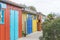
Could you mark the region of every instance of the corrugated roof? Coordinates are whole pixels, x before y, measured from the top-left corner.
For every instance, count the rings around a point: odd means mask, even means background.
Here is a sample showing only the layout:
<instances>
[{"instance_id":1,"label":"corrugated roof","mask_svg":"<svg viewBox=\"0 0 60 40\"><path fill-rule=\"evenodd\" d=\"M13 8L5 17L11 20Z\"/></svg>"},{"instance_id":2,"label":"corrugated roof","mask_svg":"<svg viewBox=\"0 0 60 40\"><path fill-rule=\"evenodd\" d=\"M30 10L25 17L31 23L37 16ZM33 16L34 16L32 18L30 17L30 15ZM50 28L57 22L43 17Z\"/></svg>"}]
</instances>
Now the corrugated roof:
<instances>
[{"instance_id":1,"label":"corrugated roof","mask_svg":"<svg viewBox=\"0 0 60 40\"><path fill-rule=\"evenodd\" d=\"M38 12L38 15L47 16L45 15L40 12Z\"/></svg>"},{"instance_id":2,"label":"corrugated roof","mask_svg":"<svg viewBox=\"0 0 60 40\"><path fill-rule=\"evenodd\" d=\"M35 11L28 9L23 9L23 11L25 11L29 13L34 14L36 15L37 13L37 11Z\"/></svg>"},{"instance_id":3,"label":"corrugated roof","mask_svg":"<svg viewBox=\"0 0 60 40\"><path fill-rule=\"evenodd\" d=\"M16 6L22 8L24 8L24 5L15 3L15 2L10 1L6 0L0 0L0 2L7 3L11 5Z\"/></svg>"},{"instance_id":4,"label":"corrugated roof","mask_svg":"<svg viewBox=\"0 0 60 40\"><path fill-rule=\"evenodd\" d=\"M18 4L14 2L6 0L1 0L0 2L6 3L11 5L16 6L20 8L24 8L21 10L23 10L30 13L34 14L38 14L37 13L36 11L29 10L31 9L26 9L26 6L22 5L23 4Z\"/></svg>"},{"instance_id":5,"label":"corrugated roof","mask_svg":"<svg viewBox=\"0 0 60 40\"><path fill-rule=\"evenodd\" d=\"M22 5L23 4L18 4L14 2L6 0L0 0L0 2L6 3L17 7L22 8L24 8L21 10L28 12L32 14L38 15L38 12L37 11L29 10L31 9L26 9L26 6ZM41 13L40 12L40 14L41 14ZM43 14L42 13L42 15L43 15Z\"/></svg>"}]
</instances>

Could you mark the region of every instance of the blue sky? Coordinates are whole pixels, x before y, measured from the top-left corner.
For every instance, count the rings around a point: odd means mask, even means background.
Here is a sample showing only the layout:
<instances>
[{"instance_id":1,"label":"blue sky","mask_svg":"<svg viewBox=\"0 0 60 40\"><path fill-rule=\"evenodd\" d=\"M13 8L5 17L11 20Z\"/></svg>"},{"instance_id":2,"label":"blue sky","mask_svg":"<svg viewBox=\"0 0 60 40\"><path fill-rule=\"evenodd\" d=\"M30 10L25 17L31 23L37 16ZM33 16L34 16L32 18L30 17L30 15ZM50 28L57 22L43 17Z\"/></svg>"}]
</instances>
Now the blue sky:
<instances>
[{"instance_id":1,"label":"blue sky","mask_svg":"<svg viewBox=\"0 0 60 40\"><path fill-rule=\"evenodd\" d=\"M37 11L40 12L41 12L46 15L50 13L51 12L53 12L60 13L60 0L10 0L19 4L24 4L28 6L32 6L36 7Z\"/></svg>"}]
</instances>

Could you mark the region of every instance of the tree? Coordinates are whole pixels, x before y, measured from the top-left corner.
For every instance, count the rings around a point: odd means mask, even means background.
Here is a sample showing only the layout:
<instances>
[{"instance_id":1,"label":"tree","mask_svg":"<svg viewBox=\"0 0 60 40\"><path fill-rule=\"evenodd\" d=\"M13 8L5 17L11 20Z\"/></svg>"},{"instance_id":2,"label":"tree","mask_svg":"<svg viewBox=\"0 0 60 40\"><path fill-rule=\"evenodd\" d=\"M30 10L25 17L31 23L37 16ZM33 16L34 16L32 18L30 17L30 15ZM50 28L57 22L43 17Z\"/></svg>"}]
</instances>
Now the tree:
<instances>
[{"instance_id":1,"label":"tree","mask_svg":"<svg viewBox=\"0 0 60 40\"><path fill-rule=\"evenodd\" d=\"M55 19L55 14L50 13L49 15L48 13L46 20L45 18L45 22L43 22L44 27L46 25Z\"/></svg>"},{"instance_id":2,"label":"tree","mask_svg":"<svg viewBox=\"0 0 60 40\"><path fill-rule=\"evenodd\" d=\"M43 38L46 40L60 40L60 18L56 18L55 20L51 22L44 26L43 33Z\"/></svg>"},{"instance_id":3,"label":"tree","mask_svg":"<svg viewBox=\"0 0 60 40\"><path fill-rule=\"evenodd\" d=\"M60 33L60 18L55 18L55 14L48 14L48 15L44 23L43 24L43 36L44 40L60 40L60 35L59 37Z\"/></svg>"},{"instance_id":4,"label":"tree","mask_svg":"<svg viewBox=\"0 0 60 40\"><path fill-rule=\"evenodd\" d=\"M36 11L36 8L33 6L31 6L27 7L34 11Z\"/></svg>"},{"instance_id":5,"label":"tree","mask_svg":"<svg viewBox=\"0 0 60 40\"><path fill-rule=\"evenodd\" d=\"M47 16L49 20L53 20L55 16L55 14L49 13L51 14L47 14L49 15Z\"/></svg>"}]
</instances>

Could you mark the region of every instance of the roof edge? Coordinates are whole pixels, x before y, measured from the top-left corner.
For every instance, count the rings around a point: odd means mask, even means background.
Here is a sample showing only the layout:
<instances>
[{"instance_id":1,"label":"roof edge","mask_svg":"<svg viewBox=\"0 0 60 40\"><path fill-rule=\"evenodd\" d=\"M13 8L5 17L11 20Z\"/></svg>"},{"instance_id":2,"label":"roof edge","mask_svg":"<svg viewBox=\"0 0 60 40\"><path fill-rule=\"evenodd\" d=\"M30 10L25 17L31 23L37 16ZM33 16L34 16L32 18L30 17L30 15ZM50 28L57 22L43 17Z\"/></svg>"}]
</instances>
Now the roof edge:
<instances>
[{"instance_id":1,"label":"roof edge","mask_svg":"<svg viewBox=\"0 0 60 40\"><path fill-rule=\"evenodd\" d=\"M20 8L24 8L24 6L20 4L15 3L15 2L4 0L0 0L0 2L2 2L8 4L19 7Z\"/></svg>"}]
</instances>

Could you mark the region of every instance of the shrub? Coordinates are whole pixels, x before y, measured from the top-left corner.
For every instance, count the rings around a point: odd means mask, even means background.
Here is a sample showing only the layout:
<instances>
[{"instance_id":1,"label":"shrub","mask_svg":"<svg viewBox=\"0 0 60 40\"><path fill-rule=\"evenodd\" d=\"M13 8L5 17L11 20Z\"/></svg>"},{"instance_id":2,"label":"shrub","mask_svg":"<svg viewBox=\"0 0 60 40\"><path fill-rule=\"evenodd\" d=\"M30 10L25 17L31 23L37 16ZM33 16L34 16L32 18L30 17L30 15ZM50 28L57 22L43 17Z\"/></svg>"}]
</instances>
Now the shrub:
<instances>
[{"instance_id":1,"label":"shrub","mask_svg":"<svg viewBox=\"0 0 60 40\"><path fill-rule=\"evenodd\" d=\"M44 25L43 23L43 36L44 40L60 40L60 18L55 18L57 19L50 21L52 22L47 22L46 24L46 21Z\"/></svg>"},{"instance_id":2,"label":"shrub","mask_svg":"<svg viewBox=\"0 0 60 40\"><path fill-rule=\"evenodd\" d=\"M25 37L26 37L26 32L25 34L23 30L22 32L22 36Z\"/></svg>"}]
</instances>

